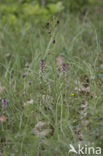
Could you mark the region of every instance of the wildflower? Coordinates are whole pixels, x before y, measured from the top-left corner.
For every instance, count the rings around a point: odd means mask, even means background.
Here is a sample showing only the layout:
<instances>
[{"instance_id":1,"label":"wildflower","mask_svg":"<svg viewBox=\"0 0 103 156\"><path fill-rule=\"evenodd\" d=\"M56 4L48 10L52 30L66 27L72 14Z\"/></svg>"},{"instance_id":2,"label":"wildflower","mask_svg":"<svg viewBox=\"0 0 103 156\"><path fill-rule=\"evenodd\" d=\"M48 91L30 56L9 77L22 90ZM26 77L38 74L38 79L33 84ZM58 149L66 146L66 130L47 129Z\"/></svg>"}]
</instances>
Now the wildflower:
<instances>
[{"instance_id":1,"label":"wildflower","mask_svg":"<svg viewBox=\"0 0 103 156\"><path fill-rule=\"evenodd\" d=\"M72 92L72 96L75 96L74 92L73 94Z\"/></svg>"},{"instance_id":2,"label":"wildflower","mask_svg":"<svg viewBox=\"0 0 103 156\"><path fill-rule=\"evenodd\" d=\"M51 42L54 44L55 44L55 39Z\"/></svg>"},{"instance_id":3,"label":"wildflower","mask_svg":"<svg viewBox=\"0 0 103 156\"><path fill-rule=\"evenodd\" d=\"M45 68L45 62L46 61L42 60L40 62L40 71L43 72L44 72Z\"/></svg>"},{"instance_id":4,"label":"wildflower","mask_svg":"<svg viewBox=\"0 0 103 156\"><path fill-rule=\"evenodd\" d=\"M83 139L83 137L82 132L78 137L79 141L82 141Z\"/></svg>"},{"instance_id":5,"label":"wildflower","mask_svg":"<svg viewBox=\"0 0 103 156\"><path fill-rule=\"evenodd\" d=\"M28 75L24 72L23 77L24 78Z\"/></svg>"},{"instance_id":6,"label":"wildflower","mask_svg":"<svg viewBox=\"0 0 103 156\"><path fill-rule=\"evenodd\" d=\"M82 141L83 139L83 135L81 131L81 129L76 129L76 133L78 136L79 141Z\"/></svg>"},{"instance_id":7,"label":"wildflower","mask_svg":"<svg viewBox=\"0 0 103 156\"><path fill-rule=\"evenodd\" d=\"M51 34L51 31L49 31L48 34Z\"/></svg>"},{"instance_id":8,"label":"wildflower","mask_svg":"<svg viewBox=\"0 0 103 156\"><path fill-rule=\"evenodd\" d=\"M57 24L61 23L59 22L61 21L57 20Z\"/></svg>"},{"instance_id":9,"label":"wildflower","mask_svg":"<svg viewBox=\"0 0 103 156\"><path fill-rule=\"evenodd\" d=\"M7 108L8 104L8 99L4 98L0 101L2 102L2 107L3 109Z\"/></svg>"},{"instance_id":10,"label":"wildflower","mask_svg":"<svg viewBox=\"0 0 103 156\"><path fill-rule=\"evenodd\" d=\"M62 64L62 71L66 71L66 67L67 69L66 65L67 64Z\"/></svg>"}]
</instances>

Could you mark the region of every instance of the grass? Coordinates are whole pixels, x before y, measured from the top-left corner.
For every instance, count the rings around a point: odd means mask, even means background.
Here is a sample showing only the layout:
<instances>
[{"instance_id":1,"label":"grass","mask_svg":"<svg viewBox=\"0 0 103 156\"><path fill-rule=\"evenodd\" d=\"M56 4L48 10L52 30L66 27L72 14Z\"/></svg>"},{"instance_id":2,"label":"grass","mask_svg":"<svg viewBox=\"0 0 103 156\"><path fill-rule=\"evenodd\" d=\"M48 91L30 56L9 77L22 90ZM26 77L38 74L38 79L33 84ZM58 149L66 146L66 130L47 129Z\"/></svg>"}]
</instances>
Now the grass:
<instances>
[{"instance_id":1,"label":"grass","mask_svg":"<svg viewBox=\"0 0 103 156\"><path fill-rule=\"evenodd\" d=\"M1 99L0 104L1 109L0 114L0 126L1 132L0 139L1 143L0 148L2 156L55 156L62 156L73 155L72 153L68 154L71 143L76 147L80 141L82 145L89 144L94 147L98 146L103 147L102 142L103 137L102 130L103 125L102 97L103 68L102 41L102 29L100 28L101 20L97 17L88 15L81 19L72 15L68 15L65 19L61 19L59 24L55 27L56 19L50 22L50 26L40 26L32 25L30 29L27 31L21 26L17 32L5 26L0 30L0 89L1 87L0 96ZM6 108L3 108L3 101L4 97L8 100ZM47 34L49 30L52 30L51 34ZM98 24L94 21L97 18Z\"/></svg>"}]
</instances>

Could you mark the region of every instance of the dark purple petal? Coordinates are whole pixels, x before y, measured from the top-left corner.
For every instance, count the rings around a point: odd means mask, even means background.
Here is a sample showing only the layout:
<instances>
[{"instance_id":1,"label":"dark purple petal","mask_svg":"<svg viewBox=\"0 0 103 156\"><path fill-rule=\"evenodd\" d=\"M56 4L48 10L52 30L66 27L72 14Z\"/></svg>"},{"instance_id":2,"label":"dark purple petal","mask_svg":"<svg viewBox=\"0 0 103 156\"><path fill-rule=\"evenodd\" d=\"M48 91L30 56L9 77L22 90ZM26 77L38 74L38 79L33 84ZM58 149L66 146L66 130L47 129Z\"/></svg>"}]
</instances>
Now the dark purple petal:
<instances>
[{"instance_id":1,"label":"dark purple petal","mask_svg":"<svg viewBox=\"0 0 103 156\"><path fill-rule=\"evenodd\" d=\"M40 62L40 70L42 73L45 69L45 62L46 61L42 60Z\"/></svg>"},{"instance_id":2,"label":"dark purple petal","mask_svg":"<svg viewBox=\"0 0 103 156\"><path fill-rule=\"evenodd\" d=\"M62 64L62 71L66 71L67 67L67 65L66 64Z\"/></svg>"},{"instance_id":3,"label":"dark purple petal","mask_svg":"<svg viewBox=\"0 0 103 156\"><path fill-rule=\"evenodd\" d=\"M25 72L23 75L23 78L27 76L27 74Z\"/></svg>"},{"instance_id":4,"label":"dark purple petal","mask_svg":"<svg viewBox=\"0 0 103 156\"><path fill-rule=\"evenodd\" d=\"M2 107L3 109L7 108L8 104L8 99L4 98L0 101L2 101Z\"/></svg>"}]
</instances>

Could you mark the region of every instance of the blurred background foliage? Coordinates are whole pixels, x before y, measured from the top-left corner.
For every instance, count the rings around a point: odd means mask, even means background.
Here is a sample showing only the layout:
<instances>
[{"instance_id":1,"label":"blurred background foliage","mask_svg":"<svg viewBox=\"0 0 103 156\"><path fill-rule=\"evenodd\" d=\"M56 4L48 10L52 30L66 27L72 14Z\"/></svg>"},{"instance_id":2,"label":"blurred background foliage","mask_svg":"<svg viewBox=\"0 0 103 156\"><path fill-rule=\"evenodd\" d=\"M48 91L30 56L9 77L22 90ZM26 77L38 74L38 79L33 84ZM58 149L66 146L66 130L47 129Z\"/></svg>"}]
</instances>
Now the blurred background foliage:
<instances>
[{"instance_id":1,"label":"blurred background foliage","mask_svg":"<svg viewBox=\"0 0 103 156\"><path fill-rule=\"evenodd\" d=\"M17 0L19 1L13 0L0 0L0 20L2 21L1 23L10 25L11 26L16 26L23 22L25 22L25 26L26 26L28 30L29 25L29 21L31 18L33 22L37 23L42 21L43 22L47 21L49 18L55 14L58 15L62 15L60 14L64 12L75 13L85 13L85 12L87 9L88 8L92 6L92 7L97 5L98 2L98 4L102 2L101 0L64 0L63 1L57 0Z\"/></svg>"}]
</instances>

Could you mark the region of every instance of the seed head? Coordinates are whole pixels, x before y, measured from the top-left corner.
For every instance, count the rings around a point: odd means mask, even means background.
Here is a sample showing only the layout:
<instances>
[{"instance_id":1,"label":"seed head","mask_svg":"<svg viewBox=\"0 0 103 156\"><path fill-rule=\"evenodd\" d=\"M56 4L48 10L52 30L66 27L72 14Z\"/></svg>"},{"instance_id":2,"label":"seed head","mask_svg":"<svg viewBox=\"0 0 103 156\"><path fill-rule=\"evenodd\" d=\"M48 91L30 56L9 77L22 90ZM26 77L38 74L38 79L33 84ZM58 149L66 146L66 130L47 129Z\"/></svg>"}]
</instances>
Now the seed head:
<instances>
[{"instance_id":1,"label":"seed head","mask_svg":"<svg viewBox=\"0 0 103 156\"><path fill-rule=\"evenodd\" d=\"M51 42L54 44L55 44L55 39Z\"/></svg>"},{"instance_id":2,"label":"seed head","mask_svg":"<svg viewBox=\"0 0 103 156\"><path fill-rule=\"evenodd\" d=\"M47 22L46 25L48 28L50 24L50 22Z\"/></svg>"},{"instance_id":3,"label":"seed head","mask_svg":"<svg viewBox=\"0 0 103 156\"><path fill-rule=\"evenodd\" d=\"M57 24L61 23L59 22L61 21L57 20Z\"/></svg>"}]
</instances>

